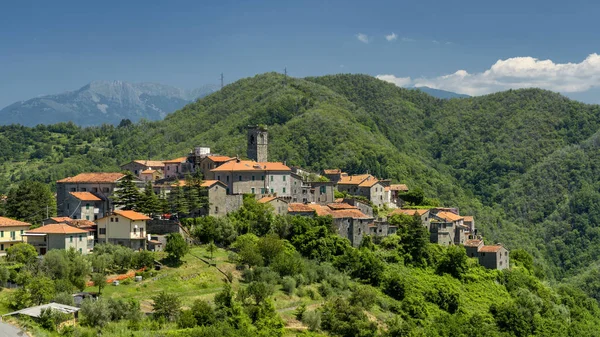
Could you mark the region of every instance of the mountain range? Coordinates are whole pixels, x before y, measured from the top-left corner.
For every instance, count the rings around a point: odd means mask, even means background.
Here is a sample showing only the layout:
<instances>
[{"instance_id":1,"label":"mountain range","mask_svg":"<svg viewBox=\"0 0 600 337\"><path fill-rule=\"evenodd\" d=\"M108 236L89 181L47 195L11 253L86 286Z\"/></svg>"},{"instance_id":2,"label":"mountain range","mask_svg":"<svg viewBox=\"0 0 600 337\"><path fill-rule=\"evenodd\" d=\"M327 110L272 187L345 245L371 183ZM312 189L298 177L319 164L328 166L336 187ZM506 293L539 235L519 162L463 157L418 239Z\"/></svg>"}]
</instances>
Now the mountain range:
<instances>
[{"instance_id":1,"label":"mountain range","mask_svg":"<svg viewBox=\"0 0 600 337\"><path fill-rule=\"evenodd\" d=\"M40 124L51 124L70 121L82 126L100 125L104 123L117 125L122 119L128 119L135 122L142 119L157 120L164 118L168 114L199 98L203 97L218 90L217 86L209 85L193 90L185 90L166 85L153 83L135 83L120 81L94 81L77 90L63 93L38 97L14 103L0 110L0 118L3 125L14 124L19 124L27 126L34 126Z\"/></svg>"},{"instance_id":2,"label":"mountain range","mask_svg":"<svg viewBox=\"0 0 600 337\"><path fill-rule=\"evenodd\" d=\"M431 88L426 86L421 86L423 87L414 87L414 89L422 91L432 96L443 99L460 98L466 98L470 97L469 95L461 94L444 90Z\"/></svg>"},{"instance_id":3,"label":"mountain range","mask_svg":"<svg viewBox=\"0 0 600 337\"><path fill-rule=\"evenodd\" d=\"M134 159L171 159L187 154L195 145L210 146L213 152L233 156L246 154L246 126L253 124L264 124L269 128L269 159L316 171L328 168L339 168L351 174L366 172L423 190L429 204L459 207L461 214L475 215L476 225L489 243L501 242L511 249L523 248L534 256L536 275L544 279L577 284L590 295L600 299L600 284L595 286L600 266L600 106L580 103L553 92L537 89L511 90L484 96L456 99L440 99L418 90L402 88L366 75L334 75L296 79L272 72L237 81L166 116L163 120L119 126L81 127L66 123L30 128L15 125L0 127L0 194L16 182L28 179L50 183L62 178L86 171L118 170L120 165Z\"/></svg>"}]
</instances>

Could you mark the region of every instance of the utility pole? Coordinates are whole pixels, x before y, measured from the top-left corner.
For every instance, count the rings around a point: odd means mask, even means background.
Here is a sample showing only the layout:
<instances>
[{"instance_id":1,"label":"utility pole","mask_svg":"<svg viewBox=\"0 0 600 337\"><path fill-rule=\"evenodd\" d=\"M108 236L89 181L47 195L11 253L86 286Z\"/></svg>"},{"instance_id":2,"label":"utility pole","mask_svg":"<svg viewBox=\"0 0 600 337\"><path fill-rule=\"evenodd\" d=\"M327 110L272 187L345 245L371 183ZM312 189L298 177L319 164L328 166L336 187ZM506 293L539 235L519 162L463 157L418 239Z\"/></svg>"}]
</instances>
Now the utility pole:
<instances>
[{"instance_id":1,"label":"utility pole","mask_svg":"<svg viewBox=\"0 0 600 337\"><path fill-rule=\"evenodd\" d=\"M224 76L222 72L220 77L221 85L221 89L223 89L224 85Z\"/></svg>"}]
</instances>

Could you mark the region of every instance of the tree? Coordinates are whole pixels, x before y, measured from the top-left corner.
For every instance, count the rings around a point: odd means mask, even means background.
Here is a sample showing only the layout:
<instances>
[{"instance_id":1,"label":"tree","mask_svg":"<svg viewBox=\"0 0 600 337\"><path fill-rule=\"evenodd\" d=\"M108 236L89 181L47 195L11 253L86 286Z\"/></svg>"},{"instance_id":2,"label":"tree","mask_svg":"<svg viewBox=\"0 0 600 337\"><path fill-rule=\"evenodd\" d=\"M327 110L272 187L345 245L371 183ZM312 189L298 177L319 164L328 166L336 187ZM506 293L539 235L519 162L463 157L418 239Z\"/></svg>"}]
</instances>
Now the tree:
<instances>
[{"instance_id":1,"label":"tree","mask_svg":"<svg viewBox=\"0 0 600 337\"><path fill-rule=\"evenodd\" d=\"M55 295L55 290L53 281L49 278L44 276L38 276L33 278L32 278L26 287L30 294L32 303L36 305L40 305L49 302Z\"/></svg>"},{"instance_id":2,"label":"tree","mask_svg":"<svg viewBox=\"0 0 600 337\"><path fill-rule=\"evenodd\" d=\"M189 213L189 206L187 198L183 187L179 184L179 180L175 186L169 194L169 202L170 208L173 213L176 213L181 216Z\"/></svg>"},{"instance_id":3,"label":"tree","mask_svg":"<svg viewBox=\"0 0 600 337\"><path fill-rule=\"evenodd\" d=\"M215 311L212 305L206 301L202 300L196 300L193 304L191 310L195 318L197 325L202 326L206 326L214 324L216 322L216 318Z\"/></svg>"},{"instance_id":4,"label":"tree","mask_svg":"<svg viewBox=\"0 0 600 337\"><path fill-rule=\"evenodd\" d=\"M217 246L212 241L207 245L206 249L208 253L209 252L211 261L213 258L213 253L217 250Z\"/></svg>"},{"instance_id":5,"label":"tree","mask_svg":"<svg viewBox=\"0 0 600 337\"><path fill-rule=\"evenodd\" d=\"M468 269L468 258L464 247L454 246L450 246L446 248L446 251L437 268L437 272L440 274L447 273L451 275L456 278L461 278Z\"/></svg>"},{"instance_id":6,"label":"tree","mask_svg":"<svg viewBox=\"0 0 600 337\"><path fill-rule=\"evenodd\" d=\"M185 185L184 190L188 205L190 214L193 215L199 215L201 210L208 205L208 198L205 187L202 187L203 180L202 179L202 174L200 171L196 171L193 175L187 174L185 180Z\"/></svg>"},{"instance_id":7,"label":"tree","mask_svg":"<svg viewBox=\"0 0 600 337\"><path fill-rule=\"evenodd\" d=\"M56 201L52 192L47 184L26 180L21 182L18 186L9 191L6 202L6 216L14 218L34 224L41 224L43 220L48 216L52 216L56 214Z\"/></svg>"},{"instance_id":8,"label":"tree","mask_svg":"<svg viewBox=\"0 0 600 337\"><path fill-rule=\"evenodd\" d=\"M173 321L178 315L181 309L181 304L179 298L174 294L170 294L164 291L162 291L157 295L153 297L153 307L154 315L158 317L163 317L169 321Z\"/></svg>"},{"instance_id":9,"label":"tree","mask_svg":"<svg viewBox=\"0 0 600 337\"><path fill-rule=\"evenodd\" d=\"M159 213L161 205L160 206L160 201L158 197L154 192L152 182L148 181L144 189L144 191L140 196L140 201L138 207L139 212L150 215Z\"/></svg>"},{"instance_id":10,"label":"tree","mask_svg":"<svg viewBox=\"0 0 600 337\"><path fill-rule=\"evenodd\" d=\"M132 172L127 171L122 179L118 182L113 194L112 199L114 206L120 207L124 210L138 210L139 204L141 199L139 190L134 182L135 177Z\"/></svg>"},{"instance_id":11,"label":"tree","mask_svg":"<svg viewBox=\"0 0 600 337\"><path fill-rule=\"evenodd\" d=\"M165 250L168 254L168 258L174 262L178 264L181 262L181 258L189 252L189 247L187 243L183 237L180 233L172 233L167 236L167 241L166 245Z\"/></svg>"},{"instance_id":12,"label":"tree","mask_svg":"<svg viewBox=\"0 0 600 337\"><path fill-rule=\"evenodd\" d=\"M93 327L102 327L108 323L111 318L111 314L110 309L108 303L105 299L101 298L96 300L84 299L81 305L81 309L79 313L82 317L81 321L82 325L85 325Z\"/></svg>"},{"instance_id":13,"label":"tree","mask_svg":"<svg viewBox=\"0 0 600 337\"><path fill-rule=\"evenodd\" d=\"M96 287L97 285L98 287L98 295L100 296L105 286L107 281L106 276L103 272L98 272L100 273L93 273L92 276L92 281Z\"/></svg>"},{"instance_id":14,"label":"tree","mask_svg":"<svg viewBox=\"0 0 600 337\"><path fill-rule=\"evenodd\" d=\"M38 256L37 251L32 245L25 243L17 243L7 249L7 260L15 262L24 264L28 264L34 260Z\"/></svg>"}]
</instances>

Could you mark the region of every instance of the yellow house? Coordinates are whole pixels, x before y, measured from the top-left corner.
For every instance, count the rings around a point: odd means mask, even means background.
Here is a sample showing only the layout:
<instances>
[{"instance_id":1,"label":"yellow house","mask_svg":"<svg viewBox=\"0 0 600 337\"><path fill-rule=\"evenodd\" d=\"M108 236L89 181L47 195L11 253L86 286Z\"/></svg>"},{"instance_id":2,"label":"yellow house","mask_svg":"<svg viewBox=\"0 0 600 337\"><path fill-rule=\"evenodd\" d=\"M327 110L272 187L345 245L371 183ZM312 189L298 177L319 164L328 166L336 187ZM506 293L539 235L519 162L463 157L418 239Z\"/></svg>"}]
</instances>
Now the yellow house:
<instances>
[{"instance_id":1,"label":"yellow house","mask_svg":"<svg viewBox=\"0 0 600 337\"><path fill-rule=\"evenodd\" d=\"M25 231L29 230L31 224L24 222L4 217L0 217L0 255L5 255L8 248L15 244L23 241L23 235Z\"/></svg>"},{"instance_id":2,"label":"yellow house","mask_svg":"<svg viewBox=\"0 0 600 337\"><path fill-rule=\"evenodd\" d=\"M152 219L144 214L129 210L115 210L113 213L95 221L97 223L98 237L98 243L108 243L117 244L129 247L133 249L146 249L147 238L146 225L146 221Z\"/></svg>"}]
</instances>

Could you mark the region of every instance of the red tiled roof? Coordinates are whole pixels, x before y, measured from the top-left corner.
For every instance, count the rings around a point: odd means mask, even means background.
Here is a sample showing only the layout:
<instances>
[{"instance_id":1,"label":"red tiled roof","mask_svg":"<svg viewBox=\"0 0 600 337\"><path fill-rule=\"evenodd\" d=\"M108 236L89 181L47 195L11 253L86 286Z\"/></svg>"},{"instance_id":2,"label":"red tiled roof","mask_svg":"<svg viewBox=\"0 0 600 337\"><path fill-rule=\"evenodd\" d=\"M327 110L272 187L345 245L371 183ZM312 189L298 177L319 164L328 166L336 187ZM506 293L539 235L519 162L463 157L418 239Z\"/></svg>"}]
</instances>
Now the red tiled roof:
<instances>
[{"instance_id":1,"label":"red tiled roof","mask_svg":"<svg viewBox=\"0 0 600 337\"><path fill-rule=\"evenodd\" d=\"M480 247L478 251L480 252L493 253L497 252L504 247L501 245L483 245L485 246Z\"/></svg>"},{"instance_id":2,"label":"red tiled roof","mask_svg":"<svg viewBox=\"0 0 600 337\"><path fill-rule=\"evenodd\" d=\"M315 210L306 204L300 203L289 203L288 206L288 212L314 212Z\"/></svg>"},{"instance_id":3,"label":"red tiled roof","mask_svg":"<svg viewBox=\"0 0 600 337\"><path fill-rule=\"evenodd\" d=\"M218 180L204 180L201 185L201 187L211 187L215 184L219 183L226 186L225 184ZM185 182L184 183L185 185Z\"/></svg>"},{"instance_id":4,"label":"red tiled roof","mask_svg":"<svg viewBox=\"0 0 600 337\"><path fill-rule=\"evenodd\" d=\"M130 210L115 210L114 213L134 221L139 220L149 220L152 219L144 214L140 213Z\"/></svg>"},{"instance_id":5,"label":"red tiled roof","mask_svg":"<svg viewBox=\"0 0 600 337\"><path fill-rule=\"evenodd\" d=\"M337 198L333 200L337 203L339 203L343 202L344 199L342 198Z\"/></svg>"},{"instance_id":6,"label":"red tiled roof","mask_svg":"<svg viewBox=\"0 0 600 337\"><path fill-rule=\"evenodd\" d=\"M177 164L182 163L186 161L187 161L187 157L181 157L170 160L164 161L164 164Z\"/></svg>"},{"instance_id":7,"label":"red tiled roof","mask_svg":"<svg viewBox=\"0 0 600 337\"><path fill-rule=\"evenodd\" d=\"M373 177L369 178L358 185L360 187L371 187L380 182L379 180Z\"/></svg>"},{"instance_id":8,"label":"red tiled roof","mask_svg":"<svg viewBox=\"0 0 600 337\"><path fill-rule=\"evenodd\" d=\"M227 162L236 159L236 158L225 156L208 156L205 158L208 158L214 162Z\"/></svg>"},{"instance_id":9,"label":"red tiled roof","mask_svg":"<svg viewBox=\"0 0 600 337\"><path fill-rule=\"evenodd\" d=\"M149 160L134 160L133 162L149 167L160 167L164 166L164 162L163 161Z\"/></svg>"},{"instance_id":10,"label":"red tiled roof","mask_svg":"<svg viewBox=\"0 0 600 337\"><path fill-rule=\"evenodd\" d=\"M113 172L97 172L95 173L82 173L77 175L73 177L68 177L57 181L57 183L113 183L125 176L123 173Z\"/></svg>"},{"instance_id":11,"label":"red tiled roof","mask_svg":"<svg viewBox=\"0 0 600 337\"><path fill-rule=\"evenodd\" d=\"M101 199L90 192L70 192L71 195L80 200L85 201L100 201L103 199Z\"/></svg>"},{"instance_id":12,"label":"red tiled roof","mask_svg":"<svg viewBox=\"0 0 600 337\"><path fill-rule=\"evenodd\" d=\"M278 198L274 196L266 196L258 200L259 203L267 203L272 201Z\"/></svg>"},{"instance_id":13,"label":"red tiled roof","mask_svg":"<svg viewBox=\"0 0 600 337\"><path fill-rule=\"evenodd\" d=\"M472 216L465 216L463 217L465 222L472 222L474 221L474 217Z\"/></svg>"},{"instance_id":14,"label":"red tiled roof","mask_svg":"<svg viewBox=\"0 0 600 337\"><path fill-rule=\"evenodd\" d=\"M463 219L464 218L451 212L448 212L444 211L442 212L438 212L435 216L444 220L453 222L456 221Z\"/></svg>"},{"instance_id":15,"label":"red tiled roof","mask_svg":"<svg viewBox=\"0 0 600 337\"><path fill-rule=\"evenodd\" d=\"M351 176L347 175L346 176L342 176L338 184L347 185L358 185L362 183L365 180L370 177L373 177L369 174L364 174L360 175L355 175Z\"/></svg>"},{"instance_id":16,"label":"red tiled roof","mask_svg":"<svg viewBox=\"0 0 600 337\"><path fill-rule=\"evenodd\" d=\"M469 239L468 241L467 239L464 245L466 247L479 247L482 243L483 245L483 241L478 239Z\"/></svg>"},{"instance_id":17,"label":"red tiled roof","mask_svg":"<svg viewBox=\"0 0 600 337\"><path fill-rule=\"evenodd\" d=\"M26 233L32 233L55 234L83 234L88 232L86 231L66 224L61 223L57 224L51 224L47 225L31 230L27 231Z\"/></svg>"},{"instance_id":18,"label":"red tiled roof","mask_svg":"<svg viewBox=\"0 0 600 337\"><path fill-rule=\"evenodd\" d=\"M394 209L390 214L390 215L401 214L409 215L410 216L414 216L415 213L421 216L430 210L428 209Z\"/></svg>"},{"instance_id":19,"label":"red tiled roof","mask_svg":"<svg viewBox=\"0 0 600 337\"><path fill-rule=\"evenodd\" d=\"M31 226L31 224L29 223L24 222L8 218L4 217L0 217L0 227L14 227L27 226Z\"/></svg>"},{"instance_id":20,"label":"red tiled roof","mask_svg":"<svg viewBox=\"0 0 600 337\"><path fill-rule=\"evenodd\" d=\"M324 174L328 174L331 175L336 174L340 174L341 172L341 170L339 169L325 169L324 172Z\"/></svg>"},{"instance_id":21,"label":"red tiled roof","mask_svg":"<svg viewBox=\"0 0 600 337\"><path fill-rule=\"evenodd\" d=\"M152 169L148 169L143 171L142 170L141 174L152 174L158 171Z\"/></svg>"},{"instance_id":22,"label":"red tiled roof","mask_svg":"<svg viewBox=\"0 0 600 337\"><path fill-rule=\"evenodd\" d=\"M345 209L343 210L333 210L330 212L334 219L335 218L351 218L355 219L372 218L359 211L361 210L355 209Z\"/></svg>"},{"instance_id":23,"label":"red tiled roof","mask_svg":"<svg viewBox=\"0 0 600 337\"><path fill-rule=\"evenodd\" d=\"M59 223L63 222L67 222L72 220L74 220L69 217L53 217L49 218L56 222Z\"/></svg>"},{"instance_id":24,"label":"red tiled roof","mask_svg":"<svg viewBox=\"0 0 600 337\"><path fill-rule=\"evenodd\" d=\"M316 204L307 204L307 206L314 210L317 216L327 216L332 214L332 212L330 208L325 206L323 206Z\"/></svg>"},{"instance_id":25,"label":"red tiled roof","mask_svg":"<svg viewBox=\"0 0 600 337\"><path fill-rule=\"evenodd\" d=\"M246 160L241 160L239 161L235 160L233 161L229 161L216 168L211 170L212 172L243 171L251 172L252 171L291 171L291 169L287 166L282 163L276 162L257 162Z\"/></svg>"},{"instance_id":26,"label":"red tiled roof","mask_svg":"<svg viewBox=\"0 0 600 337\"><path fill-rule=\"evenodd\" d=\"M330 209L334 210L349 209L356 209L358 208L347 203L341 203L335 202L337 203L331 203L327 205Z\"/></svg>"},{"instance_id":27,"label":"red tiled roof","mask_svg":"<svg viewBox=\"0 0 600 337\"><path fill-rule=\"evenodd\" d=\"M408 191L408 189L407 185L403 184L394 184L390 185L390 187L391 190L404 191Z\"/></svg>"}]
</instances>

